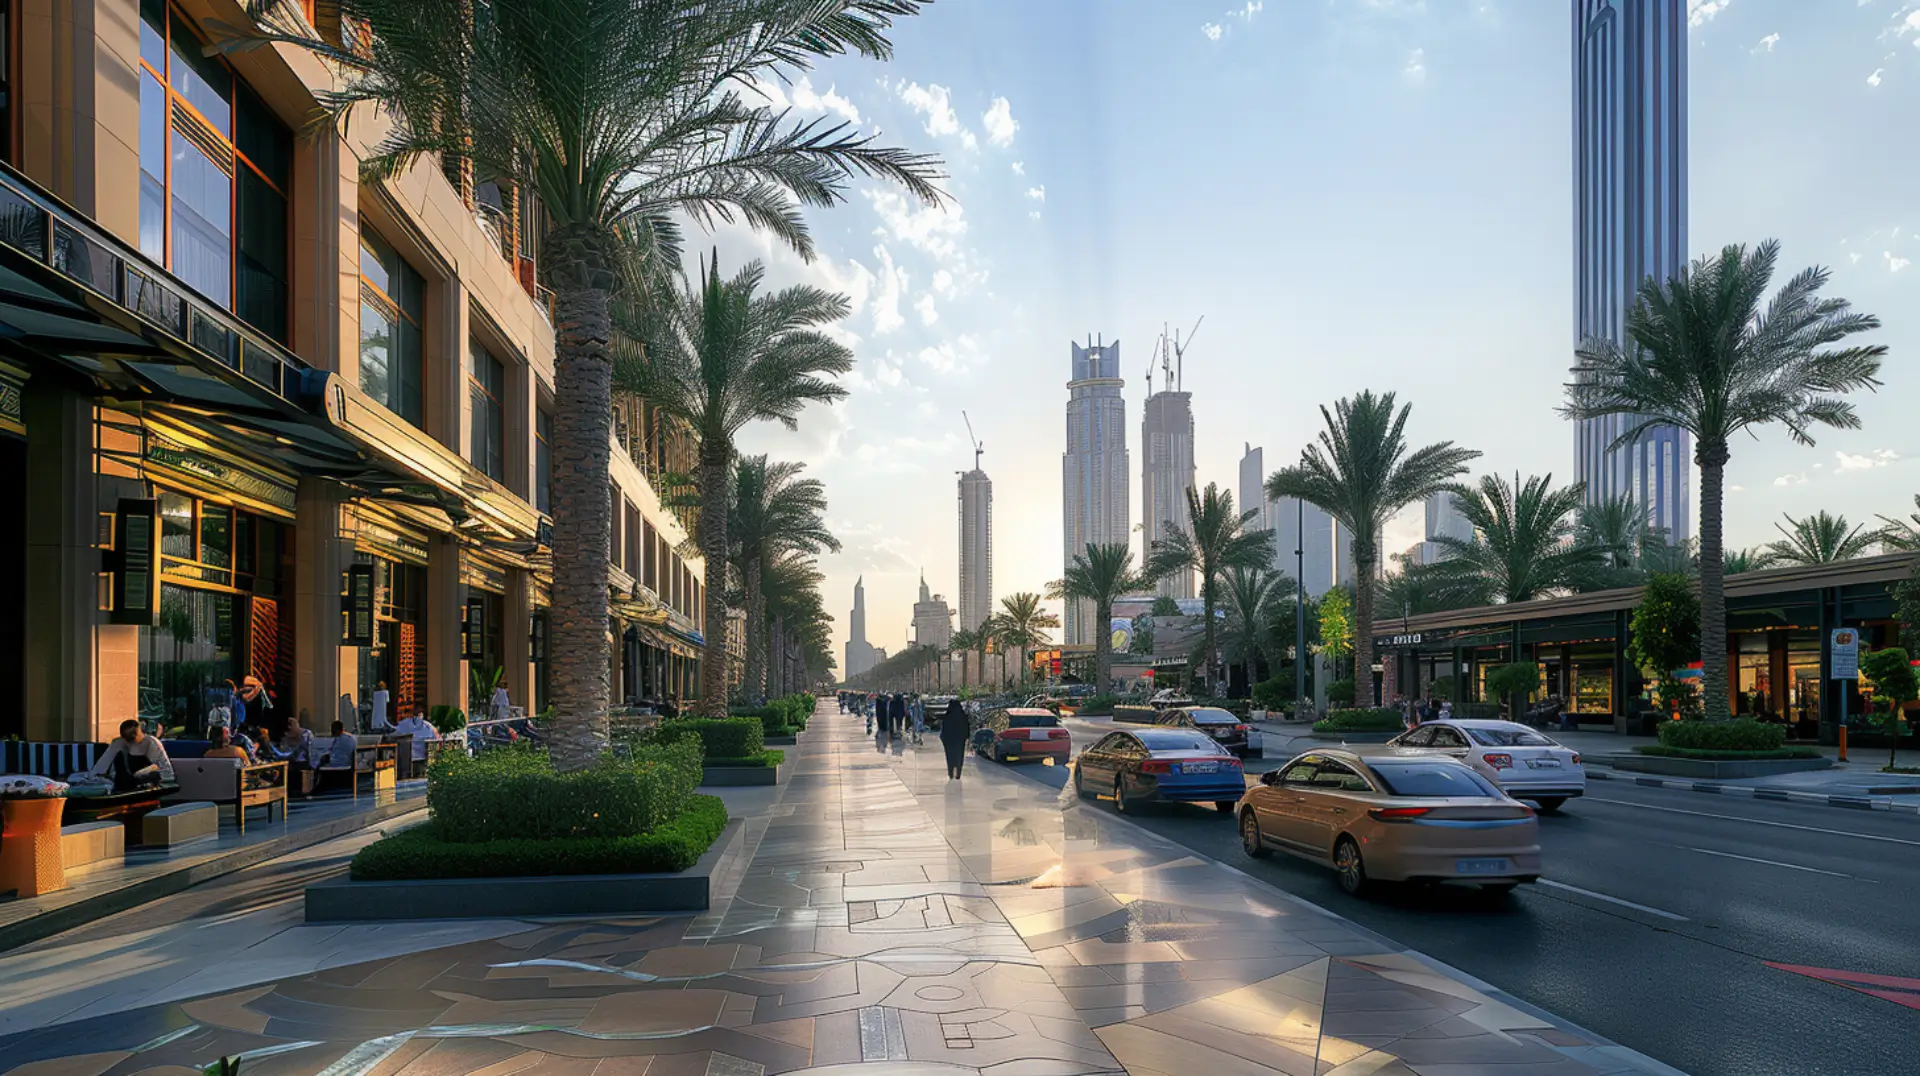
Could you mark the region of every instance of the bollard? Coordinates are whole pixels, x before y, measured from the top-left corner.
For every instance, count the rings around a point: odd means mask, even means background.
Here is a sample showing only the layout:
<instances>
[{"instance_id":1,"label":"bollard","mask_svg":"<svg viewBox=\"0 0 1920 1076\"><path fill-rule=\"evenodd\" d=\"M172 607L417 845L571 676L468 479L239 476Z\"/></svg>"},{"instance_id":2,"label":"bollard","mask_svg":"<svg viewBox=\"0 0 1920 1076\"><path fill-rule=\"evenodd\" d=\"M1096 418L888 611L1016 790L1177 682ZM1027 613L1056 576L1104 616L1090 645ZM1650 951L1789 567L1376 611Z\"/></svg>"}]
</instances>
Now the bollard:
<instances>
[{"instance_id":1,"label":"bollard","mask_svg":"<svg viewBox=\"0 0 1920 1076\"><path fill-rule=\"evenodd\" d=\"M1838 761L1845 762L1848 760L1847 748L1847 728L1844 724L1839 726L1838 731Z\"/></svg>"}]
</instances>

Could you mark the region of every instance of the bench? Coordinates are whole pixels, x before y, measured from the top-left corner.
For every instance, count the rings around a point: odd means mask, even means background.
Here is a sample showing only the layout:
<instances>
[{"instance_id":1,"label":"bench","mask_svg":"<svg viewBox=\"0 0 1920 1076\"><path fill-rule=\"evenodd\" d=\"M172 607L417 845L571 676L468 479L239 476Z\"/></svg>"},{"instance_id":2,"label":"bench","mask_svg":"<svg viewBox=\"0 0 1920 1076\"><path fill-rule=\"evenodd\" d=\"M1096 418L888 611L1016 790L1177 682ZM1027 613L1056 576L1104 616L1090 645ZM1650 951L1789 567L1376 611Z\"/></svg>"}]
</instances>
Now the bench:
<instances>
[{"instance_id":1,"label":"bench","mask_svg":"<svg viewBox=\"0 0 1920 1076\"><path fill-rule=\"evenodd\" d=\"M382 789L392 790L396 787L398 745L393 743L358 744L353 750L353 768L324 766L318 768L320 773L343 775L347 779L353 798L357 799L359 791L359 777L364 776L370 777L370 791L377 792Z\"/></svg>"},{"instance_id":2,"label":"bench","mask_svg":"<svg viewBox=\"0 0 1920 1076\"><path fill-rule=\"evenodd\" d=\"M63 780L70 775L89 770L107 751L108 745L104 743L74 742L40 742L8 740L0 743L0 773L28 774Z\"/></svg>"},{"instance_id":3,"label":"bench","mask_svg":"<svg viewBox=\"0 0 1920 1076\"><path fill-rule=\"evenodd\" d=\"M268 823L275 820L275 803L279 806L280 817L284 820L288 796L288 764L283 761L248 765L240 758L176 759L174 767L181 794L194 800L234 805L236 826L244 834L247 808L266 807Z\"/></svg>"},{"instance_id":4,"label":"bench","mask_svg":"<svg viewBox=\"0 0 1920 1076\"><path fill-rule=\"evenodd\" d=\"M126 829L119 821L98 821L65 826L60 831L63 866L68 870L104 861L124 859L125 851Z\"/></svg>"},{"instance_id":5,"label":"bench","mask_svg":"<svg viewBox=\"0 0 1920 1076\"><path fill-rule=\"evenodd\" d=\"M142 818L142 844L148 847L169 847L202 838L217 836L219 827L218 808L211 802L182 802L160 807Z\"/></svg>"}]
</instances>

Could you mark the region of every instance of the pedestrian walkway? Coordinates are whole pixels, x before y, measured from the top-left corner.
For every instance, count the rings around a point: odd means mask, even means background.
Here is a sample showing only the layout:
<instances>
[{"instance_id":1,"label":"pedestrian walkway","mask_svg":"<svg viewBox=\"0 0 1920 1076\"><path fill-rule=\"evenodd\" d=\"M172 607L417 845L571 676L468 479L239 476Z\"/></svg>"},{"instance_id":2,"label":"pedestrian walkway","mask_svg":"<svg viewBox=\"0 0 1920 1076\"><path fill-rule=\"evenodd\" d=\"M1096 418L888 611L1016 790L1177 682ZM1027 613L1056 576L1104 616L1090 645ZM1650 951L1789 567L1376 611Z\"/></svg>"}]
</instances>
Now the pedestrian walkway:
<instances>
[{"instance_id":1,"label":"pedestrian walkway","mask_svg":"<svg viewBox=\"0 0 1920 1076\"><path fill-rule=\"evenodd\" d=\"M1287 1073L1299 1076L1396 1076L1507 1072L1562 1074L1672 1071L1557 1022L1452 971L1024 775L970 763L963 780L948 781L937 742L917 749L864 736L859 718L838 716L819 713L796 749L784 793L750 816L717 876L715 905L706 915L488 925L483 936L393 953L368 936L366 959L315 970L309 953L253 962L255 980L197 998L104 1011L0 1039L0 1061L33 1076L198 1071L224 1057L245 1057L244 1072L398 1076L459 1072L745 1076L792 1072L1024 1076Z\"/></svg>"}]
</instances>

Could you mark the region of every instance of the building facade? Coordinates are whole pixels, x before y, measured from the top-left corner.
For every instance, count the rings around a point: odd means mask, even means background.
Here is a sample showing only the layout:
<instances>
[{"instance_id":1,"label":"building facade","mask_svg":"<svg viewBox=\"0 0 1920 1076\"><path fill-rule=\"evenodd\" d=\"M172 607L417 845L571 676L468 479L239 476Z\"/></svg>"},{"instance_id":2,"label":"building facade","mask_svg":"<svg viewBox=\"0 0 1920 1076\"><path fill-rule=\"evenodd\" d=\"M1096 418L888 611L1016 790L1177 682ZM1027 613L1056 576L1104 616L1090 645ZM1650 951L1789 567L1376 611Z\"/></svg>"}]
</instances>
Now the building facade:
<instances>
[{"instance_id":1,"label":"building facade","mask_svg":"<svg viewBox=\"0 0 1920 1076\"><path fill-rule=\"evenodd\" d=\"M1172 529L1188 530L1187 493L1195 486L1194 429L1190 392L1167 390L1150 395L1144 404L1141 436L1143 529L1142 563L1146 562ZM1157 593L1177 599L1195 596L1194 573L1184 570L1162 577L1156 584Z\"/></svg>"},{"instance_id":2,"label":"building facade","mask_svg":"<svg viewBox=\"0 0 1920 1076\"><path fill-rule=\"evenodd\" d=\"M1244 510L1258 509L1260 513L1253 525L1274 533L1275 568L1302 582L1309 597L1318 598L1334 585L1336 571L1335 540L1336 527L1330 516L1318 507L1291 498L1267 499L1265 492L1264 452L1262 448L1246 444L1239 472L1240 507Z\"/></svg>"},{"instance_id":3,"label":"building facade","mask_svg":"<svg viewBox=\"0 0 1920 1076\"><path fill-rule=\"evenodd\" d=\"M385 684L395 719L444 703L471 710L471 673L500 674L517 706L546 706L554 334L535 249L542 209L526 191L431 159L377 181L360 170L383 133L370 115L343 133L295 137L339 77L313 54L281 45L213 56L205 27L241 18L234 4L204 0L103 0L71 5L0 3L9 56L0 104L0 264L0 494L17 508L0 519L0 735L63 741L107 740L128 717L191 737L250 675L272 694L271 718L292 714L322 732L336 716L363 727L373 691ZM662 504L655 475L691 469L685 438L635 403L613 452L609 676L616 693L693 695L704 643L699 559L685 557L686 525Z\"/></svg>"},{"instance_id":4,"label":"building facade","mask_svg":"<svg viewBox=\"0 0 1920 1076\"><path fill-rule=\"evenodd\" d=\"M1420 564L1434 564L1445 556L1447 550L1435 539L1450 538L1463 542L1472 540L1474 532L1472 525L1457 509L1454 493L1441 491L1428 495L1424 505L1424 539L1415 549Z\"/></svg>"},{"instance_id":5,"label":"building facade","mask_svg":"<svg viewBox=\"0 0 1920 1076\"><path fill-rule=\"evenodd\" d=\"M884 656L884 651L877 651L866 638L866 614L863 576L856 580L853 595L853 603L849 616L849 637L846 646L843 677L850 679L867 672Z\"/></svg>"},{"instance_id":6,"label":"building facade","mask_svg":"<svg viewBox=\"0 0 1920 1076\"><path fill-rule=\"evenodd\" d=\"M1124 384L1119 367L1119 345L1092 341L1086 346L1071 344L1071 371L1066 418L1066 450L1063 455L1063 569L1090 544L1130 544L1129 461L1126 443ZM1092 643L1094 630L1105 630L1105 625L1096 625L1091 602L1067 602L1063 623L1066 644Z\"/></svg>"},{"instance_id":7,"label":"building facade","mask_svg":"<svg viewBox=\"0 0 1920 1076\"><path fill-rule=\"evenodd\" d=\"M918 599L913 608L914 644L925 647L934 647L944 651L949 647L953 630L953 612L943 596L931 593L923 575L920 581Z\"/></svg>"},{"instance_id":8,"label":"building facade","mask_svg":"<svg viewBox=\"0 0 1920 1076\"><path fill-rule=\"evenodd\" d=\"M959 520L959 587L958 600L959 626L967 631L977 630L993 612L992 504L993 496L992 482L985 472L977 467L962 474L958 482Z\"/></svg>"},{"instance_id":9,"label":"building facade","mask_svg":"<svg viewBox=\"0 0 1920 1076\"><path fill-rule=\"evenodd\" d=\"M1676 275L1687 262L1687 4L1682 0L1572 0L1573 130L1576 313L1575 346L1597 337L1624 346L1623 325L1641 284L1648 276L1662 283ZM1613 442L1636 421L1628 415L1576 422L1577 473L1591 502L1626 495L1645 509L1648 525L1662 529L1676 543L1691 537L1692 450L1688 434L1671 426L1655 429L1633 444L1614 449Z\"/></svg>"}]
</instances>

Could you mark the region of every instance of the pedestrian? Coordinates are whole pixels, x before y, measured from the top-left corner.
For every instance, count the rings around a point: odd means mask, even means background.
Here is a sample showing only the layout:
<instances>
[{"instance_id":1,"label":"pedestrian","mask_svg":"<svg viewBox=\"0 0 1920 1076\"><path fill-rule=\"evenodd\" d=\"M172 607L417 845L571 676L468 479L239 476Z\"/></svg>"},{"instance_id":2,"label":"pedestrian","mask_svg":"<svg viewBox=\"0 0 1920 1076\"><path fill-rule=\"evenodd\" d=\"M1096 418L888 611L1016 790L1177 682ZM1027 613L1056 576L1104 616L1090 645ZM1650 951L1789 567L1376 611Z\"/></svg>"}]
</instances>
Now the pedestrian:
<instances>
[{"instance_id":1,"label":"pedestrian","mask_svg":"<svg viewBox=\"0 0 1920 1076\"><path fill-rule=\"evenodd\" d=\"M898 738L905 734L908 710L906 693L896 692L892 697L889 710L890 718L890 736Z\"/></svg>"},{"instance_id":2,"label":"pedestrian","mask_svg":"<svg viewBox=\"0 0 1920 1076\"><path fill-rule=\"evenodd\" d=\"M922 698L917 694L913 696L911 705L912 723L913 729L911 742L916 745L922 744L925 727L925 707Z\"/></svg>"},{"instance_id":3,"label":"pedestrian","mask_svg":"<svg viewBox=\"0 0 1920 1076\"><path fill-rule=\"evenodd\" d=\"M964 705L956 698L950 701L941 721L939 733L945 754L949 778L958 780L961 776L970 730L968 716Z\"/></svg>"},{"instance_id":4,"label":"pedestrian","mask_svg":"<svg viewBox=\"0 0 1920 1076\"><path fill-rule=\"evenodd\" d=\"M509 690L506 679L503 675L497 682L490 700L490 709L492 718L496 720L504 720L511 717L511 706Z\"/></svg>"},{"instance_id":5,"label":"pedestrian","mask_svg":"<svg viewBox=\"0 0 1920 1076\"><path fill-rule=\"evenodd\" d=\"M866 733L871 736L874 732L875 715L872 695L863 692L858 699L857 706L866 719Z\"/></svg>"},{"instance_id":6,"label":"pedestrian","mask_svg":"<svg viewBox=\"0 0 1920 1076\"><path fill-rule=\"evenodd\" d=\"M371 696L371 713L370 718L373 731L384 732L390 731L392 724L390 720L390 702L391 696L386 682L382 680L376 683L376 687Z\"/></svg>"}]
</instances>

